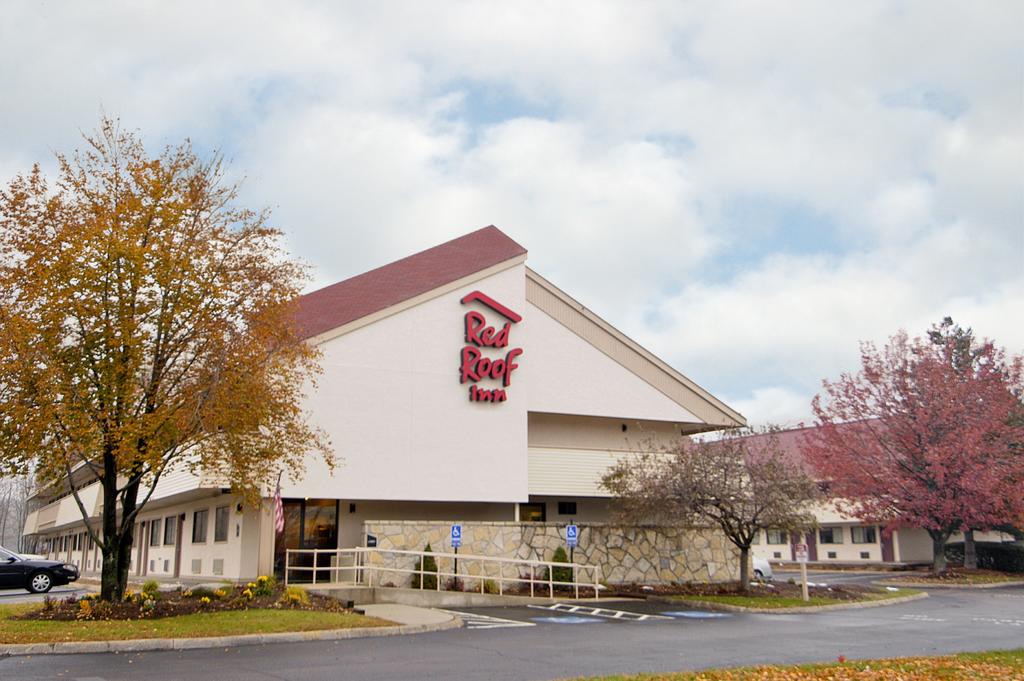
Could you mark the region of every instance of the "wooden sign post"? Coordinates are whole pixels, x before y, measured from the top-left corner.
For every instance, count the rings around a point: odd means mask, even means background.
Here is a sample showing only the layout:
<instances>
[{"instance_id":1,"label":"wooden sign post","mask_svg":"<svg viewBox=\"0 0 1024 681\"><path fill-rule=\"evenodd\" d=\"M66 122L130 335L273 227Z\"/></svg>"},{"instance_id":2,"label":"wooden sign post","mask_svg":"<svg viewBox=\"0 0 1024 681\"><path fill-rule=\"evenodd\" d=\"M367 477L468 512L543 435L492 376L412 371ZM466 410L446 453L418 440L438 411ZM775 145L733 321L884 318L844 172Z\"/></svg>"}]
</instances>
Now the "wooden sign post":
<instances>
[{"instance_id":1,"label":"wooden sign post","mask_svg":"<svg viewBox=\"0 0 1024 681\"><path fill-rule=\"evenodd\" d=\"M801 574L802 594L802 600L806 602L809 601L808 579L807 573L808 551L808 545L804 543L794 545L795 558L800 565Z\"/></svg>"}]
</instances>

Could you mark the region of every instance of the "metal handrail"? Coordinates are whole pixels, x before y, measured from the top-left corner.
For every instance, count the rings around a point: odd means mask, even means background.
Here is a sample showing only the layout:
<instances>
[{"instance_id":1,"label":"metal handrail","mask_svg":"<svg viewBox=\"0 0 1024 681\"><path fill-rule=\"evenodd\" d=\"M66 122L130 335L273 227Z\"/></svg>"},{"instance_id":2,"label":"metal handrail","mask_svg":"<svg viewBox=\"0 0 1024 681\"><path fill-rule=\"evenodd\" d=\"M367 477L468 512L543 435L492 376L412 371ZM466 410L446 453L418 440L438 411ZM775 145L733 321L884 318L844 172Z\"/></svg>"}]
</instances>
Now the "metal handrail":
<instances>
[{"instance_id":1,"label":"metal handrail","mask_svg":"<svg viewBox=\"0 0 1024 681\"><path fill-rule=\"evenodd\" d=\"M480 583L480 593L485 593L486 581L497 582L499 595L504 595L505 582L530 584L530 596L536 596L537 584L547 585L548 597L553 598L555 587L571 587L577 600L581 587L594 590L594 599L600 598L601 567L592 565L442 552L389 549L374 547L355 547L344 549L287 549L285 553L284 579L287 586L292 572L312 572L312 584L317 584L318 574L327 571L331 577L329 583L339 583L341 573L354 572L352 583L373 586L375 572L420 575L419 588L423 591L425 576L436 576L436 590L441 591L441 577L478 579ZM419 569L374 564L373 555L383 558L384 554L419 558ZM486 565L529 567L529 576L507 577L500 568L497 574L486 574ZM452 560L453 570L449 571L424 569L425 559L429 557ZM570 568L573 576L571 581L554 580L553 576L555 568ZM313 566L292 565L291 555L312 555ZM476 564L481 569L479 574L457 572L458 560L467 565ZM334 565L318 565L321 554L328 554L334 557ZM547 579L537 579L537 567L547 569ZM352 565L340 565L342 557L352 556ZM581 582L582 573L589 573L592 581Z\"/></svg>"}]
</instances>

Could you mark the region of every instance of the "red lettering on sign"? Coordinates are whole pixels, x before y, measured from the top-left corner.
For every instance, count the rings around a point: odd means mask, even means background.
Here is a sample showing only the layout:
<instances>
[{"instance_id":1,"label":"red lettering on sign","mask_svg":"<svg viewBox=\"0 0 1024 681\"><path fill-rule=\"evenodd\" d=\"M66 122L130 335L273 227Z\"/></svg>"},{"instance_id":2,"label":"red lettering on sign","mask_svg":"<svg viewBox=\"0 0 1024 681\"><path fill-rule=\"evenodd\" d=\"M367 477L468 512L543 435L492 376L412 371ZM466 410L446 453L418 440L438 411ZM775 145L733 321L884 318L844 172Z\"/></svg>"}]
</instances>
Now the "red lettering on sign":
<instances>
[{"instance_id":1,"label":"red lettering on sign","mask_svg":"<svg viewBox=\"0 0 1024 681\"><path fill-rule=\"evenodd\" d=\"M485 314L475 310L468 311L464 318L465 341L467 345L461 350L460 383L472 382L469 388L469 400L475 402L502 402L508 400L505 389L484 389L474 384L485 379L500 381L503 388L511 384L511 375L519 366L514 360L523 354L522 348L514 348L508 351L503 358L492 358L483 354L482 348L505 348L510 344L511 325L522 320L519 315L479 291L475 291L461 299L464 304L476 301L488 306L509 320L502 325L500 329L488 324Z\"/></svg>"},{"instance_id":2,"label":"red lettering on sign","mask_svg":"<svg viewBox=\"0 0 1024 681\"><path fill-rule=\"evenodd\" d=\"M470 311L465 314L465 339L467 343L472 343L481 347L503 347L508 346L511 323L506 322L499 332L492 326L488 326L484 315L475 311Z\"/></svg>"},{"instance_id":3,"label":"red lettering on sign","mask_svg":"<svg viewBox=\"0 0 1024 681\"><path fill-rule=\"evenodd\" d=\"M471 385L469 389L469 400L475 402L503 402L507 400L507 394L505 390L501 389L482 389L475 385Z\"/></svg>"}]
</instances>

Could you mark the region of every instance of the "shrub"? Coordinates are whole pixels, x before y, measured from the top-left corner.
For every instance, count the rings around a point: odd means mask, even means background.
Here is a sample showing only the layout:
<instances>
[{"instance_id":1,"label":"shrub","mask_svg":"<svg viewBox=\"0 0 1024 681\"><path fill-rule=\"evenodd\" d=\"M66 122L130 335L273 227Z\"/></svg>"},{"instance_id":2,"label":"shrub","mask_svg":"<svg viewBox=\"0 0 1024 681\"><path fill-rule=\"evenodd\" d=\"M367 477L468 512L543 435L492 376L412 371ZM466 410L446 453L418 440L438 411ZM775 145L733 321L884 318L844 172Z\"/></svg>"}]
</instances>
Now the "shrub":
<instances>
[{"instance_id":1,"label":"shrub","mask_svg":"<svg viewBox=\"0 0 1024 681\"><path fill-rule=\"evenodd\" d=\"M976 542L976 550L979 568L1007 572L1024 572L1024 545L1008 542ZM964 542L946 544L946 556L949 563L963 564L964 556Z\"/></svg>"},{"instance_id":2,"label":"shrub","mask_svg":"<svg viewBox=\"0 0 1024 681\"><path fill-rule=\"evenodd\" d=\"M152 579L146 581L143 585L142 589L142 593L146 595L151 597L154 595L159 593L159 581Z\"/></svg>"},{"instance_id":3,"label":"shrub","mask_svg":"<svg viewBox=\"0 0 1024 681\"><path fill-rule=\"evenodd\" d=\"M423 560L417 559L414 569L416 570L412 578L412 588L437 589L437 578L436 574L438 570L435 558L428 555ZM424 551L428 552L432 551L431 545L427 542ZM421 569L424 574L420 574Z\"/></svg>"},{"instance_id":4,"label":"shrub","mask_svg":"<svg viewBox=\"0 0 1024 681\"><path fill-rule=\"evenodd\" d=\"M301 587L295 586L288 586L283 592L279 601L282 605L294 607L299 606L310 606L310 598L308 592Z\"/></svg>"},{"instance_id":5,"label":"shrub","mask_svg":"<svg viewBox=\"0 0 1024 681\"><path fill-rule=\"evenodd\" d=\"M456 577L451 577L446 581L445 586L445 590L450 591L458 591L460 592L464 591L464 583L460 578Z\"/></svg>"},{"instance_id":6,"label":"shrub","mask_svg":"<svg viewBox=\"0 0 1024 681\"><path fill-rule=\"evenodd\" d=\"M487 594L499 594L499 587L496 581L487 578L484 582L484 592Z\"/></svg>"},{"instance_id":7,"label":"shrub","mask_svg":"<svg viewBox=\"0 0 1024 681\"><path fill-rule=\"evenodd\" d=\"M553 567L551 577L554 582L558 582L569 583L573 581L573 568L568 567ZM569 564L567 553L563 547L558 547L555 551L552 558L552 562Z\"/></svg>"},{"instance_id":8,"label":"shrub","mask_svg":"<svg viewBox=\"0 0 1024 681\"><path fill-rule=\"evenodd\" d=\"M247 585L253 593L255 597L261 597L272 596L276 590L277 580L273 575L261 575L254 582Z\"/></svg>"}]
</instances>

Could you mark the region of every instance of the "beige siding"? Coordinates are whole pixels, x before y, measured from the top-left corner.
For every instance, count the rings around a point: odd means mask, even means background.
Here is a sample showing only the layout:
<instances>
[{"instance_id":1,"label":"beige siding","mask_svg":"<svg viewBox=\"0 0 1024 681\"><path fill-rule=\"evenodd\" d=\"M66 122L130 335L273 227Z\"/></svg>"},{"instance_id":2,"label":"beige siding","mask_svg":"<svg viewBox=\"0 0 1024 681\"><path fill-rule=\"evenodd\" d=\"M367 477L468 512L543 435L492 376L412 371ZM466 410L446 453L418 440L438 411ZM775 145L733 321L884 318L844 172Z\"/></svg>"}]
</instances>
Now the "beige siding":
<instances>
[{"instance_id":1,"label":"beige siding","mask_svg":"<svg viewBox=\"0 0 1024 681\"><path fill-rule=\"evenodd\" d=\"M616 463L622 455L606 451L539 448L530 447L528 457L529 490L531 495L551 495L597 497L607 497L611 495L599 485L601 478L608 468Z\"/></svg>"},{"instance_id":2,"label":"beige siding","mask_svg":"<svg viewBox=\"0 0 1024 681\"><path fill-rule=\"evenodd\" d=\"M541 413L529 413L528 418L528 443L530 447L564 449L583 449L627 452L661 450L676 447L686 433L692 432L687 424L683 424L620 418L610 418Z\"/></svg>"},{"instance_id":3,"label":"beige siding","mask_svg":"<svg viewBox=\"0 0 1024 681\"><path fill-rule=\"evenodd\" d=\"M60 499L58 512L55 525L60 526L82 521L82 513L73 495L69 495ZM86 511L91 517L97 513L100 506L100 496L101 488L99 483L94 483L78 491L78 495Z\"/></svg>"},{"instance_id":4,"label":"beige siding","mask_svg":"<svg viewBox=\"0 0 1024 681\"><path fill-rule=\"evenodd\" d=\"M32 511L27 514L25 523L22 535L30 535L35 533L37 529L38 517L38 511Z\"/></svg>"},{"instance_id":5,"label":"beige siding","mask_svg":"<svg viewBox=\"0 0 1024 681\"><path fill-rule=\"evenodd\" d=\"M200 480L199 476L189 471L182 465L178 467L168 471L163 474L157 484L156 488L153 493L152 500L162 499L173 496L180 493L196 490L200 488Z\"/></svg>"}]
</instances>

